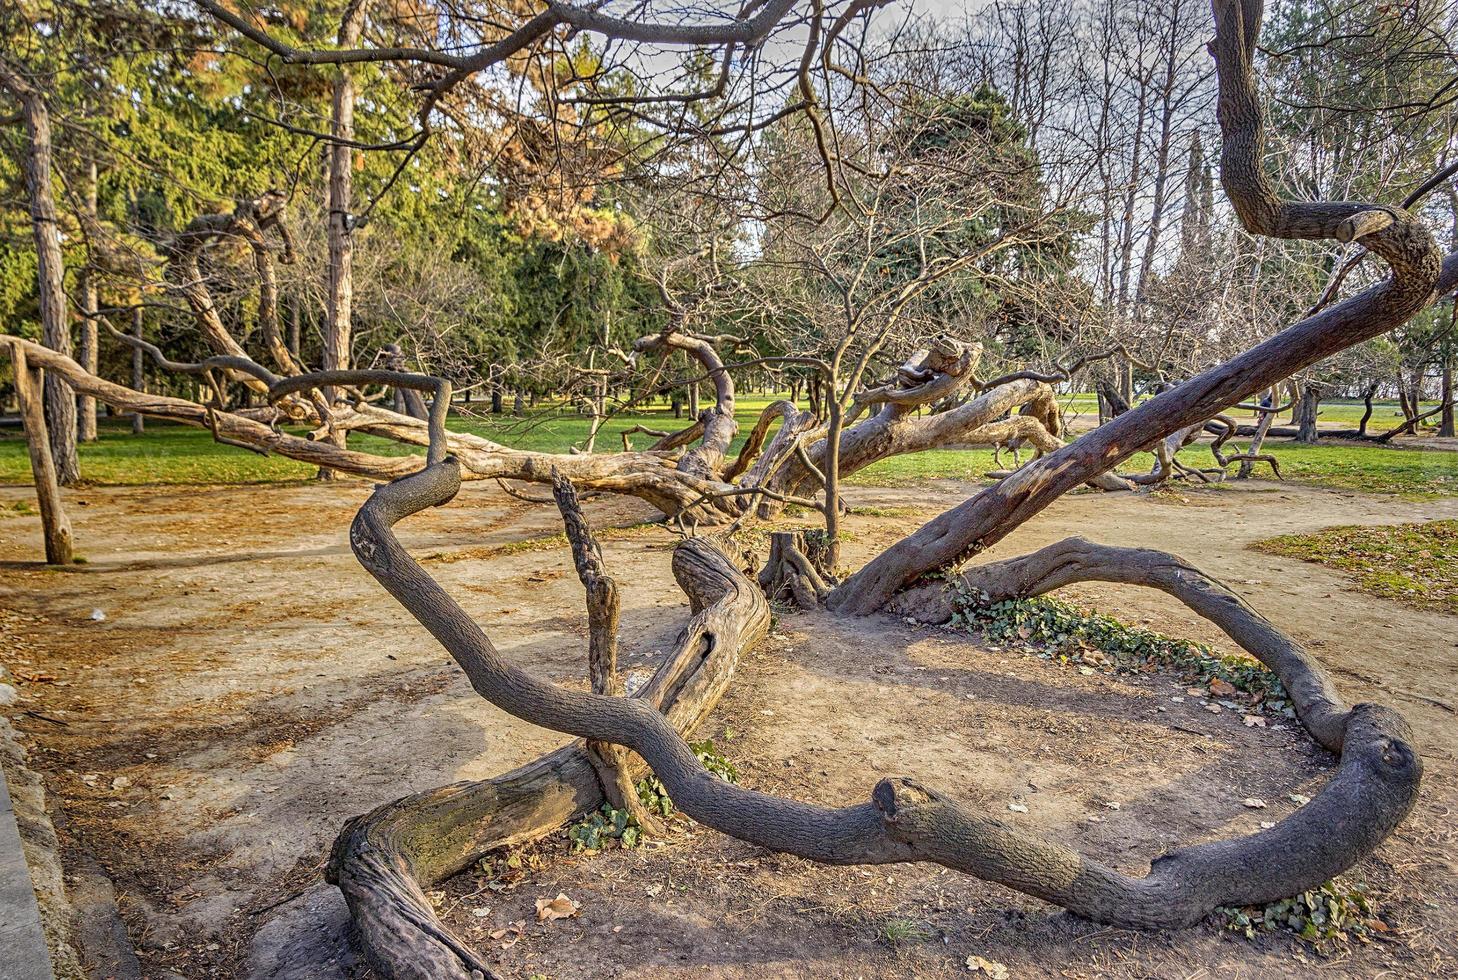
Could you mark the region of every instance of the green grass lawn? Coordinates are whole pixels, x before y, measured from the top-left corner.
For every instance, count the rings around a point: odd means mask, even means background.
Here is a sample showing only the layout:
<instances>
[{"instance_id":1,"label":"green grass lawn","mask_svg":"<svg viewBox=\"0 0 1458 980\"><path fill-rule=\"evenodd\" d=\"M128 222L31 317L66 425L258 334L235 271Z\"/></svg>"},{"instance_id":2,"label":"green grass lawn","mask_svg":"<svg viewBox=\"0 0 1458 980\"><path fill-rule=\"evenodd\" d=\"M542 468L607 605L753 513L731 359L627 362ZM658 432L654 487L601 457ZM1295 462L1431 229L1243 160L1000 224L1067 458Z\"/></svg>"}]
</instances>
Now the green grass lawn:
<instances>
[{"instance_id":1,"label":"green grass lawn","mask_svg":"<svg viewBox=\"0 0 1458 980\"><path fill-rule=\"evenodd\" d=\"M1286 535L1262 541L1251 546L1258 550L1337 568L1353 574L1364 591L1412 605L1458 614L1458 521L1448 520L1424 523L1369 527L1349 526L1329 528L1312 534Z\"/></svg>"},{"instance_id":2,"label":"green grass lawn","mask_svg":"<svg viewBox=\"0 0 1458 980\"><path fill-rule=\"evenodd\" d=\"M1319 417L1320 422L1338 424L1343 427L1356 428L1365 409L1361 400L1331 400L1321 402ZM1369 423L1369 432L1378 433L1400 424L1404 417L1396 400L1376 400L1373 404L1373 414ZM1096 396L1090 393L1059 397L1059 403L1068 411L1076 411L1096 419L1098 409ZM1241 424L1254 424L1260 417L1241 408L1225 413ZM1280 414L1274 424L1279 425L1291 425L1289 410ZM1423 403L1423 411L1437 407L1437 402Z\"/></svg>"},{"instance_id":3,"label":"green grass lawn","mask_svg":"<svg viewBox=\"0 0 1458 980\"><path fill-rule=\"evenodd\" d=\"M143 437L131 436L128 419L102 419L99 440L80 448L82 472L88 482L116 485L280 482L312 478L314 467L280 457L265 457L215 443L207 431L149 420ZM1330 443L1307 446L1277 440L1266 448L1281 461L1284 475L1295 482L1340 489L1421 497L1458 495L1458 453ZM454 430L472 432L516 448L560 452L586 439L588 420L546 408L524 421L469 414L451 419ZM850 477L850 483L868 486L908 486L932 479L976 479L993 467L991 450L937 450L883 460ZM597 437L600 452L620 449L620 432L639 424L669 432L688 423L663 407L614 418ZM0 483L30 483L29 462L20 429L0 429ZM395 455L418 451L374 436L351 436L350 446L367 452ZM742 432L747 433L770 398L756 396L741 398L736 409ZM1193 465L1211 465L1207 451L1196 445L1181 457ZM1143 453L1123 465L1126 472L1148 470L1153 460ZM635 447L644 448L652 439L640 434L633 437ZM743 434L731 447L736 453L743 442Z\"/></svg>"}]
</instances>

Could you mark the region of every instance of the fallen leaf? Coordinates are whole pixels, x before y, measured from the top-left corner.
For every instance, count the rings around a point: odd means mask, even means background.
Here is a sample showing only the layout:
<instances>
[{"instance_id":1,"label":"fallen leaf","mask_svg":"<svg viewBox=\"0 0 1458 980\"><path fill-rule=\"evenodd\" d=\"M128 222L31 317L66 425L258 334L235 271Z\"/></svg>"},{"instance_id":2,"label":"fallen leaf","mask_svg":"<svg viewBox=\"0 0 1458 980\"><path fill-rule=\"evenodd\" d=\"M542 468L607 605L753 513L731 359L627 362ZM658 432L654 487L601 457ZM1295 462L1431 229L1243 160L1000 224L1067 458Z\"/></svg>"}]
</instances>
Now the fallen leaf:
<instances>
[{"instance_id":1,"label":"fallen leaf","mask_svg":"<svg viewBox=\"0 0 1458 980\"><path fill-rule=\"evenodd\" d=\"M131 785L131 781L129 777L123 776L116 776L111 782L111 789L116 790L125 789Z\"/></svg>"},{"instance_id":2,"label":"fallen leaf","mask_svg":"<svg viewBox=\"0 0 1458 980\"><path fill-rule=\"evenodd\" d=\"M1210 682L1209 687L1211 692L1216 695L1224 697L1228 697L1234 695L1237 691L1235 686L1220 678L1215 678Z\"/></svg>"},{"instance_id":3,"label":"fallen leaf","mask_svg":"<svg viewBox=\"0 0 1458 980\"><path fill-rule=\"evenodd\" d=\"M495 930L489 934L492 940L501 941L501 948L506 949L512 946L520 939L524 932L525 920L520 920L504 928Z\"/></svg>"},{"instance_id":4,"label":"fallen leaf","mask_svg":"<svg viewBox=\"0 0 1458 980\"><path fill-rule=\"evenodd\" d=\"M474 917L481 918L485 918L489 916L491 911L489 907L482 906L472 909L471 913Z\"/></svg>"},{"instance_id":5,"label":"fallen leaf","mask_svg":"<svg viewBox=\"0 0 1458 980\"><path fill-rule=\"evenodd\" d=\"M1310 802L1310 798L1304 794L1292 793L1287 798L1292 802L1300 806Z\"/></svg>"},{"instance_id":6,"label":"fallen leaf","mask_svg":"<svg viewBox=\"0 0 1458 980\"><path fill-rule=\"evenodd\" d=\"M1261 821L1259 826L1263 830L1267 830L1272 829L1276 826L1275 822L1269 821Z\"/></svg>"},{"instance_id":7,"label":"fallen leaf","mask_svg":"<svg viewBox=\"0 0 1458 980\"><path fill-rule=\"evenodd\" d=\"M1196 687L1191 687L1186 690L1187 695L1195 697L1205 697L1209 695L1210 691L1204 688Z\"/></svg>"},{"instance_id":8,"label":"fallen leaf","mask_svg":"<svg viewBox=\"0 0 1458 980\"><path fill-rule=\"evenodd\" d=\"M976 973L980 972L985 974L993 980L1005 980L1010 976L1009 968L1004 964L973 955L969 955L965 960L965 964L969 971Z\"/></svg>"},{"instance_id":9,"label":"fallen leaf","mask_svg":"<svg viewBox=\"0 0 1458 980\"><path fill-rule=\"evenodd\" d=\"M1207 704L1203 706L1205 711L1215 714L1221 713L1223 709L1217 704Z\"/></svg>"},{"instance_id":10,"label":"fallen leaf","mask_svg":"<svg viewBox=\"0 0 1458 980\"><path fill-rule=\"evenodd\" d=\"M1027 813L1029 808L1025 805L1020 803L1012 803L1008 805L1008 810L1017 813Z\"/></svg>"},{"instance_id":11,"label":"fallen leaf","mask_svg":"<svg viewBox=\"0 0 1458 980\"><path fill-rule=\"evenodd\" d=\"M1117 801L1107 801L1102 805L1111 810L1119 810L1121 807L1121 803Z\"/></svg>"},{"instance_id":12,"label":"fallen leaf","mask_svg":"<svg viewBox=\"0 0 1458 980\"><path fill-rule=\"evenodd\" d=\"M1246 727L1261 728L1267 728L1267 721L1264 717L1257 715L1245 715L1243 719Z\"/></svg>"},{"instance_id":13,"label":"fallen leaf","mask_svg":"<svg viewBox=\"0 0 1458 980\"><path fill-rule=\"evenodd\" d=\"M536 915L538 921L545 922L575 916L580 910L580 906L563 893L559 893L555 898L551 899L540 898L536 900Z\"/></svg>"},{"instance_id":14,"label":"fallen leaf","mask_svg":"<svg viewBox=\"0 0 1458 980\"><path fill-rule=\"evenodd\" d=\"M1245 807L1253 809L1262 809L1267 808L1267 802L1258 798L1247 798L1242 801Z\"/></svg>"}]
</instances>

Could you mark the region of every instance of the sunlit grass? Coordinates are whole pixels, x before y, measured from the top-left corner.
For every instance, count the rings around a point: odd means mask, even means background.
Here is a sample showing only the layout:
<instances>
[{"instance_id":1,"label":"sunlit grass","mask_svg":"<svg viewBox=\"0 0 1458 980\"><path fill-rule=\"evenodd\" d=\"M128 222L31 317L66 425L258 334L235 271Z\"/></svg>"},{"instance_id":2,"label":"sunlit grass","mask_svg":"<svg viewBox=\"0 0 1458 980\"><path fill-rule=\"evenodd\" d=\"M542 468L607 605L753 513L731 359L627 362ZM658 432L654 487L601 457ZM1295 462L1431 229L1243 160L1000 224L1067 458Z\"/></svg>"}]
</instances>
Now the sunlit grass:
<instances>
[{"instance_id":1,"label":"sunlit grass","mask_svg":"<svg viewBox=\"0 0 1458 980\"><path fill-rule=\"evenodd\" d=\"M277 456L265 457L214 442L206 430L149 421L144 436L133 436L126 419L103 419L100 440L80 447L82 473L88 482L104 485L258 483L304 480L314 477L315 467ZM1419 497L1458 495L1458 453L1329 442L1308 446L1277 440L1265 447L1281 461L1283 473L1294 482L1345 490ZM586 441L590 422L557 406L541 407L524 420L467 411L452 419L452 429L479 434L510 447L560 453ZM994 467L991 450L940 449L882 460L848 478L851 485L906 488L931 480L976 481ZM666 405L612 418L598 435L597 451L620 451L622 432L638 424L669 432L689 424L689 418L676 418ZM29 463L20 429L0 431L0 483L30 483ZM730 449L735 453L772 396L741 397L736 407L742 433ZM375 437L353 435L350 447L370 453L397 455L422 451ZM1207 450L1194 445L1181 457L1193 465L1211 465ZM1153 459L1141 453L1121 466L1125 472L1149 470ZM637 434L631 437L635 448L647 448L653 437ZM1004 465L1011 465L1011 456L1004 453ZM1260 465L1257 476L1269 475Z\"/></svg>"},{"instance_id":2,"label":"sunlit grass","mask_svg":"<svg viewBox=\"0 0 1458 980\"><path fill-rule=\"evenodd\" d=\"M1348 526L1329 528L1315 533L1279 536L1252 545L1258 550L1337 568L1353 574L1363 591L1409 604L1458 614L1458 521L1449 520L1386 526Z\"/></svg>"}]
</instances>

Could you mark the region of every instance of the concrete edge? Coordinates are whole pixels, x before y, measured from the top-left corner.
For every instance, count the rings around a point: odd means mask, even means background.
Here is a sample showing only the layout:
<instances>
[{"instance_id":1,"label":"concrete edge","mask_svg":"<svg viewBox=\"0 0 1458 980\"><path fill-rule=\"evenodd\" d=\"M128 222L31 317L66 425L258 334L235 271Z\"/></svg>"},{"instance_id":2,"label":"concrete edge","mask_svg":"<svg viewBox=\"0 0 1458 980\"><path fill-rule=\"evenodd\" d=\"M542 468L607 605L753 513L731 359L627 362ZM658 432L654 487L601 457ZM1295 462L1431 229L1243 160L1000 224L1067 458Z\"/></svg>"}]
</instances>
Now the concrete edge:
<instances>
[{"instance_id":1,"label":"concrete edge","mask_svg":"<svg viewBox=\"0 0 1458 980\"><path fill-rule=\"evenodd\" d=\"M0 765L0 948L6 951L0 961L0 980L52 980L55 976L41 918L39 904L20 836L15 803L12 799L5 773L8 766ZM13 731L7 721L0 721L3 726L0 736L7 744L2 756L18 765L20 760L13 757L20 752L13 740Z\"/></svg>"}]
</instances>

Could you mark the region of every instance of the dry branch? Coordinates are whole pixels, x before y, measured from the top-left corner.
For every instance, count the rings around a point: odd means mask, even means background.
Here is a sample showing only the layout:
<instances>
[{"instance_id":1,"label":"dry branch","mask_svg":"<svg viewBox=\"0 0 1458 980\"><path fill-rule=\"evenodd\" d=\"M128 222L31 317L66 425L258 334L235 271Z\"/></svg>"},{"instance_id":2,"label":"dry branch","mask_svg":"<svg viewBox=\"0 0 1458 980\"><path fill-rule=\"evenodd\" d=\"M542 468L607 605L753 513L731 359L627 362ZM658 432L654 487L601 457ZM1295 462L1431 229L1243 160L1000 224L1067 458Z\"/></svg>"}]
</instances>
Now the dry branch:
<instances>
[{"instance_id":1,"label":"dry branch","mask_svg":"<svg viewBox=\"0 0 1458 980\"><path fill-rule=\"evenodd\" d=\"M10 350L14 376L14 384L25 434L41 519L46 562L53 565L70 565L73 558L73 541L71 525L64 509L44 411L44 371L28 362L26 345L11 341Z\"/></svg>"},{"instance_id":2,"label":"dry branch","mask_svg":"<svg viewBox=\"0 0 1458 980\"><path fill-rule=\"evenodd\" d=\"M693 729L726 690L740 652L759 640L769 626L768 609L761 594L714 545L699 537L682 542L674 553L673 570L694 612L671 653L644 690L629 698L561 690L538 681L502 661L485 635L401 547L389 528L406 515L448 502L459 488L459 466L449 459L377 490L361 510L351 531L351 543L360 562L448 648L480 694L517 717L593 740L613 742L643 751L647 743L618 737L622 721L653 733L656 757L669 756L713 783L679 734ZM488 972L477 956L439 924L422 889L456 872L492 848L540 837L602 802L605 794L587 750L580 742L497 779L447 787L403 799L349 822L334 845L328 877L340 886L353 913L362 944L375 968L388 977L467 978L471 969Z\"/></svg>"}]
</instances>

